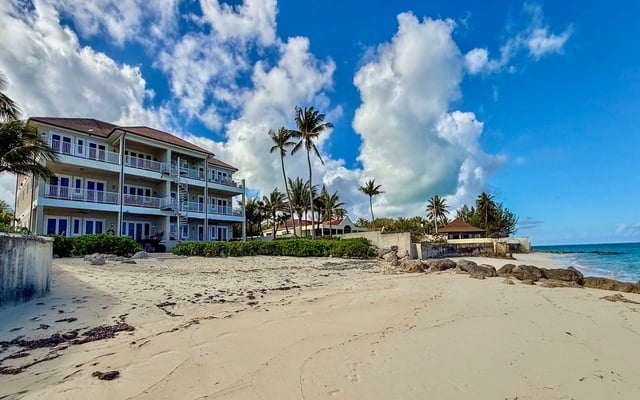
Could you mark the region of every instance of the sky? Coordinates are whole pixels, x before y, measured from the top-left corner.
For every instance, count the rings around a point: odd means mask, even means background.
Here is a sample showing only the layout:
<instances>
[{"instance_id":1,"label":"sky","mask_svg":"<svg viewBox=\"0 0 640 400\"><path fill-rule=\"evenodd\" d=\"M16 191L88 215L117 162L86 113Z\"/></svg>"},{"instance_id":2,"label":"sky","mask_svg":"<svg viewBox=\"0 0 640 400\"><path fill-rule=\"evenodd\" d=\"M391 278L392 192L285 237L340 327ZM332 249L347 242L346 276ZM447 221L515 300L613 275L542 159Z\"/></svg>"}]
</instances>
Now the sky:
<instances>
[{"instance_id":1,"label":"sky","mask_svg":"<svg viewBox=\"0 0 640 400\"><path fill-rule=\"evenodd\" d=\"M308 2L265 0L222 1L210 0L110 0L78 2L74 0L0 1L0 69L10 84L5 92L23 107L24 116L87 117L125 125L145 125L171 132L214 152L218 158L239 168L237 178L245 178L251 195L262 197L277 187L284 192L279 157L270 153L269 129L294 128L294 106L314 106L335 126L317 141L324 164L313 158L313 184L325 184L330 192L338 192L352 219L370 218L368 197L356 189L370 178L386 192L373 200L375 217L424 217L427 200L435 195L445 196L452 217L462 204L472 205L480 192L487 191L519 217L517 235L530 237L534 245L640 241L640 178L635 163L640 147L640 48L637 44L640 2L564 1L388 1L364 0ZM288 177L307 179L306 153L284 158ZM15 181L11 175L0 175L0 199L13 204Z\"/></svg>"}]
</instances>

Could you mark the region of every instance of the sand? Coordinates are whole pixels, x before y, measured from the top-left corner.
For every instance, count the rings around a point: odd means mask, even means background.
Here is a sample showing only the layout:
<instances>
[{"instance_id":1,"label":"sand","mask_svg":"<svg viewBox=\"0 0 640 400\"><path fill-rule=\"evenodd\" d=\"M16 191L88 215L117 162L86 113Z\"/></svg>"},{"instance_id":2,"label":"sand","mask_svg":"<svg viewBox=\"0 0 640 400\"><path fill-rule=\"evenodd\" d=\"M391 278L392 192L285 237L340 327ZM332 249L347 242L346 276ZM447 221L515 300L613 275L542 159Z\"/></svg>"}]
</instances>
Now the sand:
<instances>
[{"instance_id":1,"label":"sand","mask_svg":"<svg viewBox=\"0 0 640 400\"><path fill-rule=\"evenodd\" d=\"M602 297L614 293L591 289L551 288L519 284L507 285L502 278L474 279L448 271L434 274L385 274L385 262L316 258L309 259L257 257L210 259L193 257L184 259L146 259L134 265L115 263L95 267L80 259L55 259L51 295L10 309L0 310L0 343L23 335L31 340L76 330L79 338L91 326L128 324L136 330L116 333L113 338L74 345L64 342L56 347L27 350L27 357L5 359L10 355L20 354L18 346L0 347L1 368L16 367L51 357L14 375L0 374L0 399L507 399L640 399L640 369L637 365L640 354L640 304L605 301ZM517 255L517 262L549 267L560 266L546 254ZM119 377L107 382L91 375L95 372L119 371ZM503 266L504 260L474 259L475 262ZM640 303L640 295L624 294L624 298Z\"/></svg>"}]
</instances>

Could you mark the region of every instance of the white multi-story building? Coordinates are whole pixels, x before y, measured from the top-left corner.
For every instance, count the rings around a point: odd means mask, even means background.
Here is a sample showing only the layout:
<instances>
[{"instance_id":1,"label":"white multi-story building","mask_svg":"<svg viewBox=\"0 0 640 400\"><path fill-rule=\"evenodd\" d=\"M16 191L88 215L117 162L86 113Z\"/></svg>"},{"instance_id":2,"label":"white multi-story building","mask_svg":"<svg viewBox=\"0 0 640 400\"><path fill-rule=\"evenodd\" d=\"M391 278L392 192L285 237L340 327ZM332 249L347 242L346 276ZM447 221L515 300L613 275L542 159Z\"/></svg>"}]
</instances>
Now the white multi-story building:
<instances>
[{"instance_id":1,"label":"white multi-story building","mask_svg":"<svg viewBox=\"0 0 640 400\"><path fill-rule=\"evenodd\" d=\"M164 244L168 250L179 241L203 241L230 240L233 234L232 224L245 223L242 209L233 207L235 201L244 198L244 183L232 178L237 169L215 158L211 152L168 133L142 126L129 127L119 126L93 119L33 117L29 121L58 156L59 160L45 165L57 175L48 182L34 176L18 176L16 187L16 216L19 226L26 227L35 234L58 234L73 236L97 233L110 233L122 236L129 236L143 243L151 241Z\"/></svg>"}]
</instances>

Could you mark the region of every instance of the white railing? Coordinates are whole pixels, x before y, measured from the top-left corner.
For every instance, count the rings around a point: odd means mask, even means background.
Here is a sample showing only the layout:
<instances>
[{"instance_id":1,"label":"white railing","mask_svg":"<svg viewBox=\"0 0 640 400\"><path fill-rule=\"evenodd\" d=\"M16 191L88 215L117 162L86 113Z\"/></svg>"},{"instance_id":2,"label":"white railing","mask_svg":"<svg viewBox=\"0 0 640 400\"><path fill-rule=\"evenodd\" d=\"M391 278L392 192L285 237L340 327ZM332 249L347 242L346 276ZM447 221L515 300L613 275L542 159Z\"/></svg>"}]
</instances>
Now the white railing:
<instances>
[{"instance_id":1,"label":"white railing","mask_svg":"<svg viewBox=\"0 0 640 400\"><path fill-rule=\"evenodd\" d=\"M124 205L136 206L150 208L159 208L161 203L161 198L146 196L126 194L124 196Z\"/></svg>"},{"instance_id":2,"label":"white railing","mask_svg":"<svg viewBox=\"0 0 640 400\"><path fill-rule=\"evenodd\" d=\"M45 197L48 198L65 200L89 202L109 204L118 204L118 193L112 192L83 189L57 185L45 184Z\"/></svg>"},{"instance_id":3,"label":"white railing","mask_svg":"<svg viewBox=\"0 0 640 400\"><path fill-rule=\"evenodd\" d=\"M56 153L87 159L88 159L115 164L119 164L119 153L109 151L90 147L85 144L85 145L81 147L81 151L78 151L78 146L74 147L72 143L60 141L61 140L51 140L51 149Z\"/></svg>"},{"instance_id":4,"label":"white railing","mask_svg":"<svg viewBox=\"0 0 640 400\"><path fill-rule=\"evenodd\" d=\"M242 183L229 177L217 177L219 176L212 177L210 175L208 181L213 183L217 183L223 185L242 188Z\"/></svg>"},{"instance_id":5,"label":"white railing","mask_svg":"<svg viewBox=\"0 0 640 400\"><path fill-rule=\"evenodd\" d=\"M156 161L146 159L127 155L125 157L125 166L141 169L152 171L159 172L163 170L163 163Z\"/></svg>"},{"instance_id":6,"label":"white railing","mask_svg":"<svg viewBox=\"0 0 640 400\"><path fill-rule=\"evenodd\" d=\"M235 209L231 206L223 206L209 205L208 212L211 214L223 215L236 216L242 216L242 210L240 209Z\"/></svg>"}]
</instances>

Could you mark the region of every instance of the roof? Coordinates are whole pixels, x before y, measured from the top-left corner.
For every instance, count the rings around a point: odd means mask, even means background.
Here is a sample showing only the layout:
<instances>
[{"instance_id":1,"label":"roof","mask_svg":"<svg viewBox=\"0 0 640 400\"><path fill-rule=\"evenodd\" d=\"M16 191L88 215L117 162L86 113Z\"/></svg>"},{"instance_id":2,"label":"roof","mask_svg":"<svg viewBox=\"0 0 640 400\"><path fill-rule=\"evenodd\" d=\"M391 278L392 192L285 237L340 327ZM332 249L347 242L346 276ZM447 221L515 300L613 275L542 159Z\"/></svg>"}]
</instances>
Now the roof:
<instances>
[{"instance_id":1,"label":"roof","mask_svg":"<svg viewBox=\"0 0 640 400\"><path fill-rule=\"evenodd\" d=\"M61 128L106 138L110 137L116 130L120 130L140 136L157 140L161 142L175 145L184 148L203 153L209 154L208 163L235 171L238 171L238 169L214 157L212 152L169 133L145 126L120 126L110 123L90 118L70 118L48 117L31 117L29 120Z\"/></svg>"},{"instance_id":2,"label":"roof","mask_svg":"<svg viewBox=\"0 0 640 400\"><path fill-rule=\"evenodd\" d=\"M480 233L485 232L485 230L473 226L469 224L458 218L457 218L443 228L439 229L439 233Z\"/></svg>"},{"instance_id":3,"label":"roof","mask_svg":"<svg viewBox=\"0 0 640 400\"><path fill-rule=\"evenodd\" d=\"M44 117L31 117L29 121L35 121L49 125L71 130L79 132L91 134L105 138L109 136L110 134L117 126L113 124L89 118L66 118Z\"/></svg>"},{"instance_id":4,"label":"roof","mask_svg":"<svg viewBox=\"0 0 640 400\"><path fill-rule=\"evenodd\" d=\"M238 169L212 156L211 155L208 159L208 163L211 164L221 167L237 171Z\"/></svg>"},{"instance_id":5,"label":"roof","mask_svg":"<svg viewBox=\"0 0 640 400\"><path fill-rule=\"evenodd\" d=\"M132 127L117 127L117 129L127 132L132 133L148 138L157 140L166 143L173 144L177 146L200 152L205 153L212 154L211 152L184 140L178 137L168 133L155 129L144 126L134 126Z\"/></svg>"}]
</instances>

